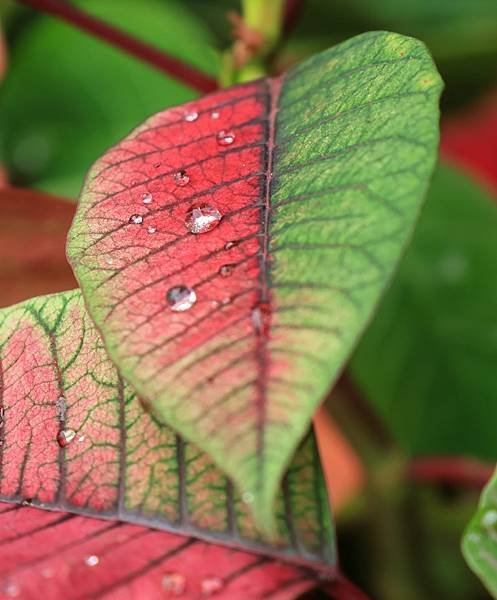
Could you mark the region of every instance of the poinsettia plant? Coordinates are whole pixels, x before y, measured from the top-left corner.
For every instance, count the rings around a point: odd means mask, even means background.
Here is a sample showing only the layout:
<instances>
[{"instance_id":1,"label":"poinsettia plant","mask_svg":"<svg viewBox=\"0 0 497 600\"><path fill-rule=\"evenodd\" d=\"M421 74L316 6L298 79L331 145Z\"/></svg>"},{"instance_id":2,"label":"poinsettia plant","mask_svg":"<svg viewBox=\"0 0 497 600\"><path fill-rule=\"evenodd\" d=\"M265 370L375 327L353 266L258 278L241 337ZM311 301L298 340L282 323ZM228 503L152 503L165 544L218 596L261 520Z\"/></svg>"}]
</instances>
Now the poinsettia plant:
<instances>
[{"instance_id":1,"label":"poinsettia plant","mask_svg":"<svg viewBox=\"0 0 497 600\"><path fill-rule=\"evenodd\" d=\"M202 54L208 36L180 6L170 8L173 19L166 25L174 38L176 17L195 38L191 48L180 52L151 31L134 36L136 8L122 6L123 20L118 28L107 18L105 4L23 0L25 4L57 17L61 37L79 31L83 63L98 71L99 52L108 68L100 84L111 90L108 111L116 114L118 135L106 134L100 157L89 162L87 152L108 124L73 135L61 112L54 117L68 148L51 165L34 126L12 156L32 172L44 171L36 187L72 195L80 165L87 171L76 209L44 194L6 188L0 195L12 215L23 215L13 237L20 253L39 236L27 267L25 300L0 309L0 503L1 593L8 598L272 598L281 600L328 596L342 600L367 598L344 574L339 562L329 498L335 494L335 477L354 463L330 469L336 445L324 400L338 407L354 403L358 393L344 367L373 400L387 403L398 382L389 383L390 365L410 354L411 332L397 345L398 320L390 323L415 276L418 254L438 245L431 226L454 210L452 236L462 221L468 227L480 196L466 212L466 199L479 193L446 167L438 170L431 190L462 190L462 207L428 203L414 241L371 329L364 335L412 237L437 161L442 80L425 44L410 36L384 31L362 33L288 66L281 46L303 8L299 2L244 0L241 13L230 13L234 42L213 61ZM151 67L165 74L158 86L160 102L145 121L126 109L128 98L121 87L128 59L140 85L147 85ZM59 253L71 219L66 254L75 276L58 268L37 287L35 257L40 254L43 270ZM465 267L456 251L437 269L449 285ZM80 126L98 106L66 93ZM420 375L401 368L394 373L406 383L406 397L424 393L412 381ZM23 83L7 80L0 107L6 113ZM413 478L428 478L440 463L430 460L409 466ZM375 474L366 502L377 502L383 476ZM33 56L48 43L42 26L34 38ZM355 489L360 485L369 464L356 467ZM392 451L386 467L396 469L398 453ZM419 356L423 385L431 381ZM66 56L53 55L59 74ZM495 210L480 204L495 225ZM474 532L465 547L469 556L476 539ZM25 220L33 204L44 209ZM422 300L424 281L415 285ZM60 169L67 159L74 171Z\"/></svg>"}]
</instances>

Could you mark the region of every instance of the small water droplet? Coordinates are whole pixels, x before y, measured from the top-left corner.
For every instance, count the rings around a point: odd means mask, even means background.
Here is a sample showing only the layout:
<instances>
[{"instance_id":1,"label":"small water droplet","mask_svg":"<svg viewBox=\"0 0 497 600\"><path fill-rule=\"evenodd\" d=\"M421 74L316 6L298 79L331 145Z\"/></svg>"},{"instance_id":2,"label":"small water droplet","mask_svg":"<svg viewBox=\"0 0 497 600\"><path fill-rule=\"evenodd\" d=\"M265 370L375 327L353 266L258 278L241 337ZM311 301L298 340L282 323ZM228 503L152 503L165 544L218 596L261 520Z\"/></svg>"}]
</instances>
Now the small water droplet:
<instances>
[{"instance_id":1,"label":"small water droplet","mask_svg":"<svg viewBox=\"0 0 497 600\"><path fill-rule=\"evenodd\" d=\"M244 503L249 504L253 503L254 499L254 495L250 492L244 492L242 495L242 499Z\"/></svg>"},{"instance_id":2,"label":"small water droplet","mask_svg":"<svg viewBox=\"0 0 497 600\"><path fill-rule=\"evenodd\" d=\"M184 594L186 587L186 577L179 573L166 573L162 579L162 588L166 591L178 596Z\"/></svg>"},{"instance_id":3,"label":"small water droplet","mask_svg":"<svg viewBox=\"0 0 497 600\"><path fill-rule=\"evenodd\" d=\"M80 435L77 440L78 443L81 443L85 441L85 435Z\"/></svg>"},{"instance_id":4,"label":"small water droplet","mask_svg":"<svg viewBox=\"0 0 497 600\"><path fill-rule=\"evenodd\" d=\"M41 572L42 577L49 579L50 578L54 576L54 572L52 568L48 567L46 567L42 569Z\"/></svg>"},{"instance_id":5,"label":"small water droplet","mask_svg":"<svg viewBox=\"0 0 497 600\"><path fill-rule=\"evenodd\" d=\"M180 170L174 174L174 179L176 184L181 187L185 186L189 183L190 179L188 175L185 170Z\"/></svg>"},{"instance_id":6,"label":"small water droplet","mask_svg":"<svg viewBox=\"0 0 497 600\"><path fill-rule=\"evenodd\" d=\"M0 427L2 427L4 423L5 411L4 407L0 407Z\"/></svg>"},{"instance_id":7,"label":"small water droplet","mask_svg":"<svg viewBox=\"0 0 497 600\"><path fill-rule=\"evenodd\" d=\"M232 298L230 297L226 297L222 299L221 304L224 306L228 305L232 302Z\"/></svg>"},{"instance_id":8,"label":"small water droplet","mask_svg":"<svg viewBox=\"0 0 497 600\"><path fill-rule=\"evenodd\" d=\"M107 264L112 265L114 261L113 262L113 258L109 257L107 257L106 260Z\"/></svg>"},{"instance_id":9,"label":"small water droplet","mask_svg":"<svg viewBox=\"0 0 497 600\"><path fill-rule=\"evenodd\" d=\"M204 596L210 596L220 591L223 587L223 582L221 578L214 576L208 577L202 580L201 585L201 591Z\"/></svg>"},{"instance_id":10,"label":"small water droplet","mask_svg":"<svg viewBox=\"0 0 497 600\"><path fill-rule=\"evenodd\" d=\"M76 435L75 431L71 429L63 429L58 432L57 437L57 441L60 447L65 447L73 440Z\"/></svg>"},{"instance_id":11,"label":"small water droplet","mask_svg":"<svg viewBox=\"0 0 497 600\"><path fill-rule=\"evenodd\" d=\"M219 145L226 146L231 145L235 140L235 134L231 131L222 130L218 132L217 137L217 141Z\"/></svg>"},{"instance_id":12,"label":"small water droplet","mask_svg":"<svg viewBox=\"0 0 497 600\"><path fill-rule=\"evenodd\" d=\"M84 561L86 565L92 567L98 565L100 561L98 556L94 555L90 555L86 557L85 557Z\"/></svg>"},{"instance_id":13,"label":"small water droplet","mask_svg":"<svg viewBox=\"0 0 497 600\"><path fill-rule=\"evenodd\" d=\"M232 274L234 269L234 265L230 264L226 264L226 265L221 266L219 270L219 274L223 277L228 277Z\"/></svg>"},{"instance_id":14,"label":"small water droplet","mask_svg":"<svg viewBox=\"0 0 497 600\"><path fill-rule=\"evenodd\" d=\"M155 226L151 225L150 224L147 228L147 232L150 234L152 234L156 233L157 230Z\"/></svg>"},{"instance_id":15,"label":"small water droplet","mask_svg":"<svg viewBox=\"0 0 497 600\"><path fill-rule=\"evenodd\" d=\"M142 202L145 204L149 204L152 202L153 198L152 194L149 192L147 192L142 195Z\"/></svg>"},{"instance_id":16,"label":"small water droplet","mask_svg":"<svg viewBox=\"0 0 497 600\"><path fill-rule=\"evenodd\" d=\"M2 588L2 590L5 595L9 597L18 597L20 593L20 587L18 584L11 580L7 580L3 583Z\"/></svg>"},{"instance_id":17,"label":"small water droplet","mask_svg":"<svg viewBox=\"0 0 497 600\"><path fill-rule=\"evenodd\" d=\"M229 241L225 244L224 248L225 250L229 250L236 246L237 244L237 242L235 241Z\"/></svg>"},{"instance_id":18,"label":"small water droplet","mask_svg":"<svg viewBox=\"0 0 497 600\"><path fill-rule=\"evenodd\" d=\"M197 297L194 290L184 285L180 285L172 288L167 292L166 298L170 308L176 312L180 312L188 310L195 304Z\"/></svg>"},{"instance_id":19,"label":"small water droplet","mask_svg":"<svg viewBox=\"0 0 497 600\"><path fill-rule=\"evenodd\" d=\"M143 216L138 214L135 214L130 217L129 222L135 224L142 224L143 222Z\"/></svg>"},{"instance_id":20,"label":"small water droplet","mask_svg":"<svg viewBox=\"0 0 497 600\"><path fill-rule=\"evenodd\" d=\"M184 116L184 120L188 122L193 122L197 120L199 115L198 116L198 112L194 111L190 111L192 112L187 112Z\"/></svg>"},{"instance_id":21,"label":"small water droplet","mask_svg":"<svg viewBox=\"0 0 497 600\"><path fill-rule=\"evenodd\" d=\"M220 115L221 114L217 111L215 111L211 113L211 118L217 120L215 119L219 119Z\"/></svg>"},{"instance_id":22,"label":"small water droplet","mask_svg":"<svg viewBox=\"0 0 497 600\"><path fill-rule=\"evenodd\" d=\"M22 506L29 507L33 505L33 501L32 498L26 498L21 502Z\"/></svg>"},{"instance_id":23,"label":"small water droplet","mask_svg":"<svg viewBox=\"0 0 497 600\"><path fill-rule=\"evenodd\" d=\"M218 225L222 218L222 216L218 209L209 204L199 204L201 205L191 207L186 214L185 225L188 231L195 234L205 233L212 230Z\"/></svg>"},{"instance_id":24,"label":"small water droplet","mask_svg":"<svg viewBox=\"0 0 497 600\"><path fill-rule=\"evenodd\" d=\"M254 327L256 331L259 335L267 335L269 331L270 313L270 307L268 303L262 302L256 306L252 310L252 322Z\"/></svg>"},{"instance_id":25,"label":"small water droplet","mask_svg":"<svg viewBox=\"0 0 497 600\"><path fill-rule=\"evenodd\" d=\"M481 519L481 522L482 526L489 528L489 527L493 527L497 522L497 510L492 509L485 512Z\"/></svg>"},{"instance_id":26,"label":"small water droplet","mask_svg":"<svg viewBox=\"0 0 497 600\"><path fill-rule=\"evenodd\" d=\"M65 421L66 413L66 400L64 396L59 396L56 402L56 406L59 419L60 423Z\"/></svg>"}]
</instances>

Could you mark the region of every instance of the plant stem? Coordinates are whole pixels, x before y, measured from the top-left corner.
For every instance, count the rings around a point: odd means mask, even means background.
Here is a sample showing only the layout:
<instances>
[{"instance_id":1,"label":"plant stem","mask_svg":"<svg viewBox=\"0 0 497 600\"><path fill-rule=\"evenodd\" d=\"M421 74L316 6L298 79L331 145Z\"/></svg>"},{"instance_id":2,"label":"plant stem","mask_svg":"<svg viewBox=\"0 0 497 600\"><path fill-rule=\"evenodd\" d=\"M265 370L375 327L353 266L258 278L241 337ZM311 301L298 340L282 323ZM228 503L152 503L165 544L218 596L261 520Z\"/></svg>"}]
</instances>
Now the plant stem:
<instances>
[{"instance_id":1,"label":"plant stem","mask_svg":"<svg viewBox=\"0 0 497 600\"><path fill-rule=\"evenodd\" d=\"M481 462L476 460L462 457L446 457L435 456L415 459L411 461L407 468L407 475L410 480L416 482L443 483L465 488L471 488L482 489L492 475L495 467L493 464Z\"/></svg>"},{"instance_id":2,"label":"plant stem","mask_svg":"<svg viewBox=\"0 0 497 600\"><path fill-rule=\"evenodd\" d=\"M149 64L170 76L203 93L207 93L217 89L217 83L214 79L192 66L187 64L176 58L165 53L151 45L141 41L122 31L84 12L62 0L19 0L19 2L45 13L53 15L106 42Z\"/></svg>"},{"instance_id":3,"label":"plant stem","mask_svg":"<svg viewBox=\"0 0 497 600\"><path fill-rule=\"evenodd\" d=\"M326 586L325 591L335 600L370 600L368 596L350 581L339 571L338 572L335 579Z\"/></svg>"}]
</instances>

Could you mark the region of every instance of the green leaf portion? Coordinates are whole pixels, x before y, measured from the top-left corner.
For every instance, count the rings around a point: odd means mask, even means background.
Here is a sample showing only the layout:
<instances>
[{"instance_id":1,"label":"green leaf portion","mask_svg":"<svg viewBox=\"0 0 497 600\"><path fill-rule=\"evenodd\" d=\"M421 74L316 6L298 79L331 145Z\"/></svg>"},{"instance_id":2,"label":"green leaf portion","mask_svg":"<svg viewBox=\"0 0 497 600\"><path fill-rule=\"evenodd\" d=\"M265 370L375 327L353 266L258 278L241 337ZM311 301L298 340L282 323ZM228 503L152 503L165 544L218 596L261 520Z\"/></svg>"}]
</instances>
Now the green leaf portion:
<instances>
[{"instance_id":1,"label":"green leaf portion","mask_svg":"<svg viewBox=\"0 0 497 600\"><path fill-rule=\"evenodd\" d=\"M351 364L352 373L360 387L405 449L413 454L471 454L495 460L497 449L494 427L497 418L495 365L497 357L497 338L494 325L497 302L497 281L495 277L495 258L497 254L497 207L484 191L466 177L447 167L441 167L437 172L412 243L391 288L382 303L379 311L356 352Z\"/></svg>"},{"instance_id":2,"label":"green leaf portion","mask_svg":"<svg viewBox=\"0 0 497 600\"><path fill-rule=\"evenodd\" d=\"M473 571L477 574L489 591L493 598L497 598L497 471L496 471L482 493L477 511L470 522L465 532L462 542L462 548L465 559Z\"/></svg>"},{"instance_id":3,"label":"green leaf portion","mask_svg":"<svg viewBox=\"0 0 497 600\"><path fill-rule=\"evenodd\" d=\"M112 143L126 134L136 123L162 108L192 99L197 94L182 84L125 53L52 17L39 17L22 32L13 48L8 76L0 89L0 157L16 180L53 193L75 198L79 192L88 166ZM81 0L77 3L85 11L213 75L217 72L217 61L212 47L212 38L195 16L178 2L154 0L119 0Z\"/></svg>"},{"instance_id":4,"label":"green leaf portion","mask_svg":"<svg viewBox=\"0 0 497 600\"><path fill-rule=\"evenodd\" d=\"M319 565L326 568L334 563L333 534L323 478L313 435L307 436L288 471L278 499L278 537L270 544L258 531L248 508L254 497L241 496L206 455L182 439L171 429L158 423L145 409L131 388L122 381L106 354L101 340L86 311L79 290L31 300L0 311L0 403L2 410L0 469L0 501L28 502L35 506L137 523ZM63 448L57 443L61 430L71 439Z\"/></svg>"}]
</instances>

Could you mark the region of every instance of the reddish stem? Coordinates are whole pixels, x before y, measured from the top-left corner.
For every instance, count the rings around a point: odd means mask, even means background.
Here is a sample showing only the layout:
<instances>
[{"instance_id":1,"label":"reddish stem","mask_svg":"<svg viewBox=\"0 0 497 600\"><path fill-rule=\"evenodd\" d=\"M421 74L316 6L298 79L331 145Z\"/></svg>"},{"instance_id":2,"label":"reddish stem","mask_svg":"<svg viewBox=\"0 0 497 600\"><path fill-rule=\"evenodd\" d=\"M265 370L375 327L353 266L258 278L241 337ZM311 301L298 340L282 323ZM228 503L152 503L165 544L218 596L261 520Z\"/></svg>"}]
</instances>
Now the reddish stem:
<instances>
[{"instance_id":1,"label":"reddish stem","mask_svg":"<svg viewBox=\"0 0 497 600\"><path fill-rule=\"evenodd\" d=\"M435 457L418 458L412 461L408 467L407 475L410 480L417 482L428 482L449 484L461 487L481 489L488 481L492 475L495 467L493 464L486 463L471 459L460 457Z\"/></svg>"},{"instance_id":2,"label":"reddish stem","mask_svg":"<svg viewBox=\"0 0 497 600\"><path fill-rule=\"evenodd\" d=\"M334 580L324 587L323 588L330 597L334 600L370 600L369 596L367 595L359 588L349 580L340 572L338 572Z\"/></svg>"},{"instance_id":3,"label":"reddish stem","mask_svg":"<svg viewBox=\"0 0 497 600\"><path fill-rule=\"evenodd\" d=\"M217 89L217 81L193 67L184 63L178 59L163 52L153 46L143 42L116 28L60 0L18 0L22 3L43 12L56 16L80 29L117 47L131 55L149 64L202 93L207 93Z\"/></svg>"},{"instance_id":4,"label":"reddish stem","mask_svg":"<svg viewBox=\"0 0 497 600\"><path fill-rule=\"evenodd\" d=\"M300 16L303 10L304 0L287 0L286 2L283 20L283 33L287 36L293 31L298 22Z\"/></svg>"}]
</instances>

